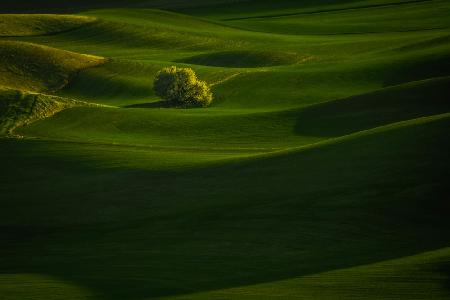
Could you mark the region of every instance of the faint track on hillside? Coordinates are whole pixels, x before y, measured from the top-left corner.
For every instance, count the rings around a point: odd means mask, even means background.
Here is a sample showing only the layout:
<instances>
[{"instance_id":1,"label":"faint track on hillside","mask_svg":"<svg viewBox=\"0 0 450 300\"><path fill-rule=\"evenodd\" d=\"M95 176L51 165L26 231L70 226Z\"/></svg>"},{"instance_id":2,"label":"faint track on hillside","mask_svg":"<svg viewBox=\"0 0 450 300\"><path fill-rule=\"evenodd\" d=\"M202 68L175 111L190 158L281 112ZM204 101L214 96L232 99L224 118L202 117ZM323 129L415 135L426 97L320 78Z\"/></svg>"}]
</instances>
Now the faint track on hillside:
<instances>
[{"instance_id":1,"label":"faint track on hillside","mask_svg":"<svg viewBox=\"0 0 450 300\"><path fill-rule=\"evenodd\" d=\"M212 87L217 86L215 85L219 85L236 77L243 74L243 72L237 72L239 73L235 73L222 79L211 84L209 85Z\"/></svg>"}]
</instances>

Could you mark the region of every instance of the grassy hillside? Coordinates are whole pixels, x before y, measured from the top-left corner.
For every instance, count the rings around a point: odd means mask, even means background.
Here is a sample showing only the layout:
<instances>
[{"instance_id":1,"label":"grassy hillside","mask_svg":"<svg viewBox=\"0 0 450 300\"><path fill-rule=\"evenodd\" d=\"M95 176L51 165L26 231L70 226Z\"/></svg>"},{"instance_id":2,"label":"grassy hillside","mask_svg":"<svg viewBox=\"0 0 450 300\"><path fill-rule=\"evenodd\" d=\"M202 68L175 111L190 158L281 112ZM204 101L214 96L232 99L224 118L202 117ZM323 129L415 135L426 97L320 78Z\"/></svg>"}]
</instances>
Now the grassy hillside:
<instances>
[{"instance_id":1,"label":"grassy hillside","mask_svg":"<svg viewBox=\"0 0 450 300\"><path fill-rule=\"evenodd\" d=\"M65 109L80 106L99 106L78 101L59 97L36 93L25 92L16 90L0 88L0 135L9 135L14 134L14 130L17 128L51 116Z\"/></svg>"},{"instance_id":2,"label":"grassy hillside","mask_svg":"<svg viewBox=\"0 0 450 300\"><path fill-rule=\"evenodd\" d=\"M0 41L0 86L31 91L55 91L61 89L68 84L70 77L83 69L101 64L104 60L103 58L90 55L83 55L39 45L28 43L12 41Z\"/></svg>"},{"instance_id":3,"label":"grassy hillside","mask_svg":"<svg viewBox=\"0 0 450 300\"><path fill-rule=\"evenodd\" d=\"M69 282L71 289L80 286L99 294L100 298L151 298L296 278L328 271L366 265L443 248L440 253L448 254L448 239L442 233L449 229L445 196L449 146L445 134L450 121L447 114L439 117L417 120L307 148L233 163L185 169L197 157L204 158L201 151L182 157L183 151L176 151L178 157L162 156L164 160L175 159L177 168L170 170L170 165L160 159L163 151L147 149L129 159L120 148L100 145L5 141L2 146L9 159L6 168L16 165L18 159L34 163L23 164L22 175L10 176L5 181L14 192L6 203L9 214L2 215L10 253L16 253L1 262L6 273L26 282L30 273L44 274L57 279L51 286ZM377 293L388 298L392 289L401 297L419 293L424 286L433 296L446 295L439 283L428 279L428 273L419 271L417 279L422 284L410 286L406 293L397 288L397 283L380 279L388 287ZM397 281L406 285L412 280L406 272ZM351 299L358 299L362 293L342 290ZM37 199L31 195L38 185L41 197ZM53 186L42 186L48 177L52 178ZM378 284L369 278L361 287ZM32 239L34 248L22 247ZM387 263L385 274L393 274ZM370 267L361 274L373 272ZM8 290L10 285L2 285L3 290ZM246 194L245 202L239 197ZM274 296L280 293L273 289Z\"/></svg>"},{"instance_id":4,"label":"grassy hillside","mask_svg":"<svg viewBox=\"0 0 450 300\"><path fill-rule=\"evenodd\" d=\"M53 15L49 14L43 15L35 14L31 15L27 14L2 14L0 17L0 36L27 36L38 35L53 34L74 29L91 22L95 21L95 18L80 16L58 15Z\"/></svg>"},{"instance_id":5,"label":"grassy hillside","mask_svg":"<svg viewBox=\"0 0 450 300\"><path fill-rule=\"evenodd\" d=\"M359 292L359 299L397 299L401 298L414 299L446 299L448 294L442 291L440 284L445 283L447 276L441 269L441 265L447 263L448 249L443 251L433 251L409 257L356 267L330 271L312 275L269 283L187 295L174 297L170 299L224 299L229 298L252 299L265 298L270 294L277 294L284 298L295 299L315 299L319 294L321 299L353 299L355 289ZM411 284L418 285L417 289L411 290ZM424 275L428 279L426 284L423 279Z\"/></svg>"},{"instance_id":6,"label":"grassy hillside","mask_svg":"<svg viewBox=\"0 0 450 300\"><path fill-rule=\"evenodd\" d=\"M294 10L276 14L259 16L227 19L233 25L252 30L293 34L338 34L370 33L404 31L416 31L447 28L450 26L450 22L447 17L450 12L447 1L441 1L415 1L386 3L386 5L371 5L363 6L359 9L334 9L330 8L308 12L297 12Z\"/></svg>"},{"instance_id":7,"label":"grassy hillside","mask_svg":"<svg viewBox=\"0 0 450 300\"><path fill-rule=\"evenodd\" d=\"M20 1L0 3L0 11L23 13L0 15L0 134L0 156L2 163L0 174L0 300L31 299L446 299L450 297L450 219L449 192L450 164L448 131L450 124L450 6L447 1L362 0L196 1L140 0L123 2L72 0L69 10L75 15L26 15L30 12L69 12L61 1ZM190 67L212 87L215 97L212 107L188 109L167 108L153 92L153 78L159 69L172 65Z\"/></svg>"}]
</instances>

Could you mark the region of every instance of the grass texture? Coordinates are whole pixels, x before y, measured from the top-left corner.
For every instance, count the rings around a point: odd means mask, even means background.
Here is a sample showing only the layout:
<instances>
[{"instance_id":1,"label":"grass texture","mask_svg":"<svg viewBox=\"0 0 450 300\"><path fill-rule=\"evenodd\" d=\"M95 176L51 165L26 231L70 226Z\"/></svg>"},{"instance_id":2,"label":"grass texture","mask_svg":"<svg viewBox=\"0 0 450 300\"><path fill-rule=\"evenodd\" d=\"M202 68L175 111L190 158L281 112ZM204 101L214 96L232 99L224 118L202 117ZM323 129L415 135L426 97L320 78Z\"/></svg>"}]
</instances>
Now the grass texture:
<instances>
[{"instance_id":1,"label":"grass texture","mask_svg":"<svg viewBox=\"0 0 450 300\"><path fill-rule=\"evenodd\" d=\"M444 0L280 1L263 0L129 1L70 1L70 8L59 1L17 1L0 3L0 31L0 205L0 299L351 299L448 299L450 295L450 225L449 214L450 142L447 135L450 124L450 4ZM191 68L211 86L216 99L209 108L182 109L165 107L153 91L153 78L159 69L173 65Z\"/></svg>"}]
</instances>

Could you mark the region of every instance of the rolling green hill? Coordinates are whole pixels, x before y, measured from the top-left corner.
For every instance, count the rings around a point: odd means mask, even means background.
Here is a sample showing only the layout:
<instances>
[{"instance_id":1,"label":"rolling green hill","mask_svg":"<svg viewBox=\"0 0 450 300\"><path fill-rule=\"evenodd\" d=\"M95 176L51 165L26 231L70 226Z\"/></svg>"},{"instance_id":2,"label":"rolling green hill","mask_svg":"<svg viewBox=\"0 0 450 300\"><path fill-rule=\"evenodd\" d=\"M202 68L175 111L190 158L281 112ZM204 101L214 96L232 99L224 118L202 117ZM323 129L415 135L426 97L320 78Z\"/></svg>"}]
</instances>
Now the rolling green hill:
<instances>
[{"instance_id":1,"label":"rolling green hill","mask_svg":"<svg viewBox=\"0 0 450 300\"><path fill-rule=\"evenodd\" d=\"M77 28L95 21L95 18L91 18L82 16L62 15L57 15L45 14L41 15L37 14L2 14L0 17L0 36L29 36L38 35L55 34L61 32L68 31Z\"/></svg>"},{"instance_id":2,"label":"rolling green hill","mask_svg":"<svg viewBox=\"0 0 450 300\"><path fill-rule=\"evenodd\" d=\"M359 1L315 0L170 1L164 0L107 1L33 1L19 0L0 3L0 22L0 220L0 300L31 299L365 299L448 299L450 295L450 210L448 181L450 177L450 29L448 0L363 0ZM215 98L212 107L188 109L166 107L153 92L153 78L159 69L173 65L193 68L212 88Z\"/></svg>"},{"instance_id":3,"label":"rolling green hill","mask_svg":"<svg viewBox=\"0 0 450 300\"><path fill-rule=\"evenodd\" d=\"M61 89L68 84L70 78L83 69L101 64L104 60L103 58L90 55L83 55L39 45L28 43L12 41L0 41L0 86L31 91L55 91Z\"/></svg>"},{"instance_id":4,"label":"rolling green hill","mask_svg":"<svg viewBox=\"0 0 450 300\"><path fill-rule=\"evenodd\" d=\"M27 124L30 124L38 120L52 116L61 111L70 108L80 106L91 106L95 107L99 105L44 94L36 93L26 92L5 88L0 88L0 135L10 135L16 129Z\"/></svg>"}]
</instances>

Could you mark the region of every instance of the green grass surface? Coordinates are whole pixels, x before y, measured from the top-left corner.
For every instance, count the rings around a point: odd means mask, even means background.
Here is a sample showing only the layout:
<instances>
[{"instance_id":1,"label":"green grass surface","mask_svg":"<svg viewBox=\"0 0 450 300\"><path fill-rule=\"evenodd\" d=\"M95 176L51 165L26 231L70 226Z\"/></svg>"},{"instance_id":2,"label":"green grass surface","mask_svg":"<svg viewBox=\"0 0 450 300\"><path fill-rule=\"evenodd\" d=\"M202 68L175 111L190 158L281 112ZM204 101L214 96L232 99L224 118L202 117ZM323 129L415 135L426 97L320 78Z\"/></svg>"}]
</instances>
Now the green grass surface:
<instances>
[{"instance_id":1,"label":"green grass surface","mask_svg":"<svg viewBox=\"0 0 450 300\"><path fill-rule=\"evenodd\" d=\"M434 29L447 28L450 26L450 22L447 17L450 12L447 1L442 1L423 1L416 1L412 3L403 4L400 2L396 4L381 6L369 6L358 9L338 10L327 10L314 12L293 14L292 12L285 15L281 14L272 16L265 16L260 18L242 19L237 19L231 20L231 24L247 29L288 34L339 34L372 33L404 31L418 31Z\"/></svg>"},{"instance_id":2,"label":"green grass surface","mask_svg":"<svg viewBox=\"0 0 450 300\"><path fill-rule=\"evenodd\" d=\"M74 107L81 106L99 106L88 103L59 97L36 93L25 92L9 89L0 88L0 135L9 135L13 134L14 130L20 127L51 116L63 110Z\"/></svg>"},{"instance_id":3,"label":"green grass surface","mask_svg":"<svg viewBox=\"0 0 450 300\"><path fill-rule=\"evenodd\" d=\"M28 36L50 34L55 34L61 32L68 31L89 23L95 21L95 18L91 18L82 16L58 15L44 14L45 15L33 14L34 15L26 14L2 14L0 17L0 36Z\"/></svg>"},{"instance_id":4,"label":"green grass surface","mask_svg":"<svg viewBox=\"0 0 450 300\"><path fill-rule=\"evenodd\" d=\"M450 226L449 213L450 143L447 135L450 124L450 6L447 1L362 0L198 1L139 0L122 3L111 1L72 1L69 9L58 1L0 3L0 12L71 12L77 15L0 15L0 131L9 138L0 138L0 236L0 299L409 299L446 299L450 297ZM152 92L153 77L160 68L172 65L194 68L200 79L211 84L216 99L211 107L190 109L166 108Z\"/></svg>"},{"instance_id":5,"label":"green grass surface","mask_svg":"<svg viewBox=\"0 0 450 300\"><path fill-rule=\"evenodd\" d=\"M280 52L249 51L248 51L230 51L226 52L222 52L203 54L192 57L179 61L183 63L202 65L224 67L235 67L240 68L265 67L294 64L308 59L308 57L301 57L292 53Z\"/></svg>"},{"instance_id":6,"label":"green grass surface","mask_svg":"<svg viewBox=\"0 0 450 300\"><path fill-rule=\"evenodd\" d=\"M104 60L103 58L90 55L84 55L29 43L10 41L0 41L0 86L11 88L37 92L57 90L62 88L68 84L70 78L82 69L94 66L101 64Z\"/></svg>"}]
</instances>

